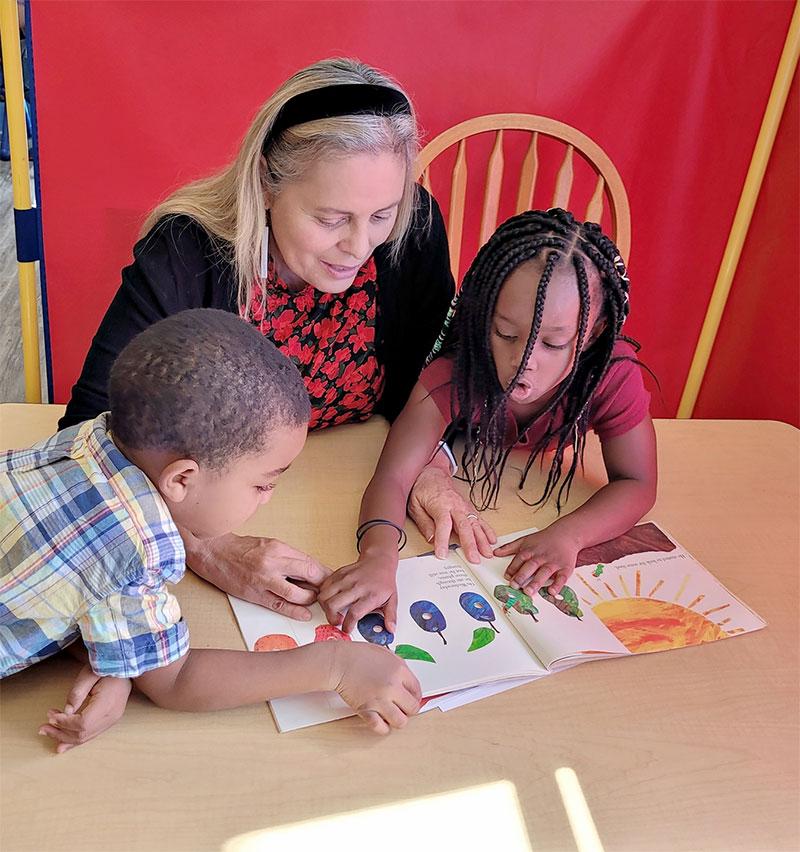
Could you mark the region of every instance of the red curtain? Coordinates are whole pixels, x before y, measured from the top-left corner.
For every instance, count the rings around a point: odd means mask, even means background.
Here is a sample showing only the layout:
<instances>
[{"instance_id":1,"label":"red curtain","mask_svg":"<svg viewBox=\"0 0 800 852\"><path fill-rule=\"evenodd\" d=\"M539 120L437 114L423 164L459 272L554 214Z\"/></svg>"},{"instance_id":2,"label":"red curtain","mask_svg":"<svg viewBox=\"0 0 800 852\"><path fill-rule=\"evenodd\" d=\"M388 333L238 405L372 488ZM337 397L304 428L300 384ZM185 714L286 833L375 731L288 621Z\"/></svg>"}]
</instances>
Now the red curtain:
<instances>
[{"instance_id":1,"label":"red curtain","mask_svg":"<svg viewBox=\"0 0 800 852\"><path fill-rule=\"evenodd\" d=\"M553 117L583 130L606 150L620 171L632 202L632 316L627 330L643 343L641 357L658 375L662 389L654 391L653 415L670 417L675 412L743 182L793 8L792 2L428 2L92 2L70 3L32 0L31 23L39 116L43 225L56 401L64 401L80 369L92 335L115 290L145 212L173 188L229 161L257 106L293 71L326 55L351 55L391 72L411 91L428 138L463 119L490 112L531 112ZM766 362L748 371L753 379L742 388L740 366L731 357L743 334L734 341L722 338L713 355L714 393L704 390L699 410L706 416L771 416L771 402L790 393L781 376L787 355L776 347L759 349ZM796 272L797 242L789 259L791 214L773 212L787 201L772 192L759 207L757 223L768 235L750 240L742 261L757 289L770 265L760 255L767 244L780 255L784 279ZM771 168L769 182L779 187L790 175L797 136L784 129L781 159ZM769 314L775 340L797 326L797 302L793 317L784 293L784 306ZM756 346L764 310L746 307L743 316Z\"/></svg>"}]
</instances>

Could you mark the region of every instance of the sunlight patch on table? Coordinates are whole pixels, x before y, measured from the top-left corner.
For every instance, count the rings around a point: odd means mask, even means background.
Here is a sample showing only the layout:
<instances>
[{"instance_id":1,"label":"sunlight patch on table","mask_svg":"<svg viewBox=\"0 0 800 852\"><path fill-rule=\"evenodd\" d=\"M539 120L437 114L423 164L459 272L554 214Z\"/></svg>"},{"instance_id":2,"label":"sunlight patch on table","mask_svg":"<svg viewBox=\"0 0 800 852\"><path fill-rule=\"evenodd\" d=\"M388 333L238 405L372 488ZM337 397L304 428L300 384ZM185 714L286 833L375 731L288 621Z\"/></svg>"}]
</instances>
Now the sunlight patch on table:
<instances>
[{"instance_id":1,"label":"sunlight patch on table","mask_svg":"<svg viewBox=\"0 0 800 852\"><path fill-rule=\"evenodd\" d=\"M505 852L532 852L514 785L508 780L460 790L288 825L246 833L230 839L222 846L222 852L294 852L299 849L350 848L360 841L367 841L382 852L403 852L421 845L430 849L457 849L461 852L486 852L487 842L491 839L491 848Z\"/></svg>"},{"instance_id":2,"label":"sunlight patch on table","mask_svg":"<svg viewBox=\"0 0 800 852\"><path fill-rule=\"evenodd\" d=\"M603 852L603 847L576 773L572 768L562 767L555 771L555 778L564 806L575 841L578 852Z\"/></svg>"}]
</instances>

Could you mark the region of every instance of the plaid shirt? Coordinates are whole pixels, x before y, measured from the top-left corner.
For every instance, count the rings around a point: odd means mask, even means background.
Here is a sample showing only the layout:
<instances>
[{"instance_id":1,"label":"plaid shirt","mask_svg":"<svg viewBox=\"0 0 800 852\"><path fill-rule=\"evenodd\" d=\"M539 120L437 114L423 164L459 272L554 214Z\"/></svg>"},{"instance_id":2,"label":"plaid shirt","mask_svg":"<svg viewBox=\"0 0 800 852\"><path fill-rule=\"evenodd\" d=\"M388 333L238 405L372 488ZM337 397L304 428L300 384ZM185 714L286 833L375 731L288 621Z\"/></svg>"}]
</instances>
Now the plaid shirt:
<instances>
[{"instance_id":1,"label":"plaid shirt","mask_svg":"<svg viewBox=\"0 0 800 852\"><path fill-rule=\"evenodd\" d=\"M86 646L93 671L102 676L133 677L174 662L187 652L189 637L178 603L165 584L180 581L186 567L183 541L161 496L142 471L126 459L112 441L107 430L107 414L64 430L31 448L0 453L0 678L51 656L80 637Z\"/></svg>"}]
</instances>

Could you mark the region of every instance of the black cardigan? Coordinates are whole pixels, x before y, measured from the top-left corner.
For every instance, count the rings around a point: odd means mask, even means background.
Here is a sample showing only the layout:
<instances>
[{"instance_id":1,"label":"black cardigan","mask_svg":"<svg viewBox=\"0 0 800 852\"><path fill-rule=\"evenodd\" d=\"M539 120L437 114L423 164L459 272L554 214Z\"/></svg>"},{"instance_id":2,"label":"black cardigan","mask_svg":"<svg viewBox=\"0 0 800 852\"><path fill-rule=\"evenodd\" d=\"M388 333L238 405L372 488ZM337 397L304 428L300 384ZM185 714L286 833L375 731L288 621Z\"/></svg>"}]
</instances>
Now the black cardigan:
<instances>
[{"instance_id":1,"label":"black cardigan","mask_svg":"<svg viewBox=\"0 0 800 852\"><path fill-rule=\"evenodd\" d=\"M96 416L109 408L107 389L111 366L119 352L135 335L157 321L185 309L207 307L236 312L236 286L231 265L214 245L206 230L188 216L171 216L160 221L133 247L134 262L122 270L122 282L96 333L65 413L59 423L60 429ZM376 355L385 368L385 386L375 411L392 420L400 413L440 330L455 289L449 266L447 237L438 204L420 187L411 229L401 259L392 265L385 245L375 249L379 307L376 331Z\"/></svg>"}]
</instances>

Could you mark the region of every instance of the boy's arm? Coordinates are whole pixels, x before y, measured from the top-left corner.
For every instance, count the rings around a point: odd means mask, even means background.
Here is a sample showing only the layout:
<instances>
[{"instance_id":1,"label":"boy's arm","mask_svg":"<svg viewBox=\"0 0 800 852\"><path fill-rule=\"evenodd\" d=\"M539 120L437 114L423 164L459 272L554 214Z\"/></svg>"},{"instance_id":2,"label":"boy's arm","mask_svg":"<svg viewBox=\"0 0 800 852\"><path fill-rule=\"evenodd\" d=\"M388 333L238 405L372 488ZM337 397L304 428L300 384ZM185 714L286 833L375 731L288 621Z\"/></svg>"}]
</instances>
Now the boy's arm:
<instances>
[{"instance_id":1,"label":"boy's arm","mask_svg":"<svg viewBox=\"0 0 800 852\"><path fill-rule=\"evenodd\" d=\"M409 494L417 476L430 459L447 424L427 389L419 381L415 386L407 403L389 431L374 474L363 495L358 524L375 519L388 520L400 527L404 525ZM345 632L351 631L361 617L374 610L385 607L384 615L387 629L393 633L396 620L395 577L398 559L398 532L394 527L382 524L367 529L360 541L360 555L356 562L337 571L323 584L319 598L330 623L342 624Z\"/></svg>"},{"instance_id":2,"label":"boy's arm","mask_svg":"<svg viewBox=\"0 0 800 852\"><path fill-rule=\"evenodd\" d=\"M57 743L56 752L61 753L92 739L115 724L124 713L131 687L131 681L127 678L104 677L96 674L86 662L80 671L69 692L63 711L53 708L48 711L48 722L40 727L38 733L53 738ZM73 656L82 661L88 658L82 642L75 642L67 648Z\"/></svg>"},{"instance_id":3,"label":"boy's arm","mask_svg":"<svg viewBox=\"0 0 800 852\"><path fill-rule=\"evenodd\" d=\"M641 423L623 435L603 441L602 450L609 482L578 508L554 522L544 530L522 538L496 549L497 556L515 555L505 574L512 585L523 589L530 595L543 586L549 585L553 595L558 593L574 569L577 555L581 549L613 538L629 530L654 505L657 488L657 458L655 433L651 418L647 416Z\"/></svg>"},{"instance_id":4,"label":"boy's arm","mask_svg":"<svg viewBox=\"0 0 800 852\"><path fill-rule=\"evenodd\" d=\"M384 648L367 643L321 642L289 650L264 653L229 650L194 649L170 665L151 670L135 679L136 686L157 705L173 710L204 711L236 707L284 696L323 690L335 690L376 732L385 733L392 727L402 727L409 716L417 711L420 698L419 684L404 662Z\"/></svg>"}]
</instances>

